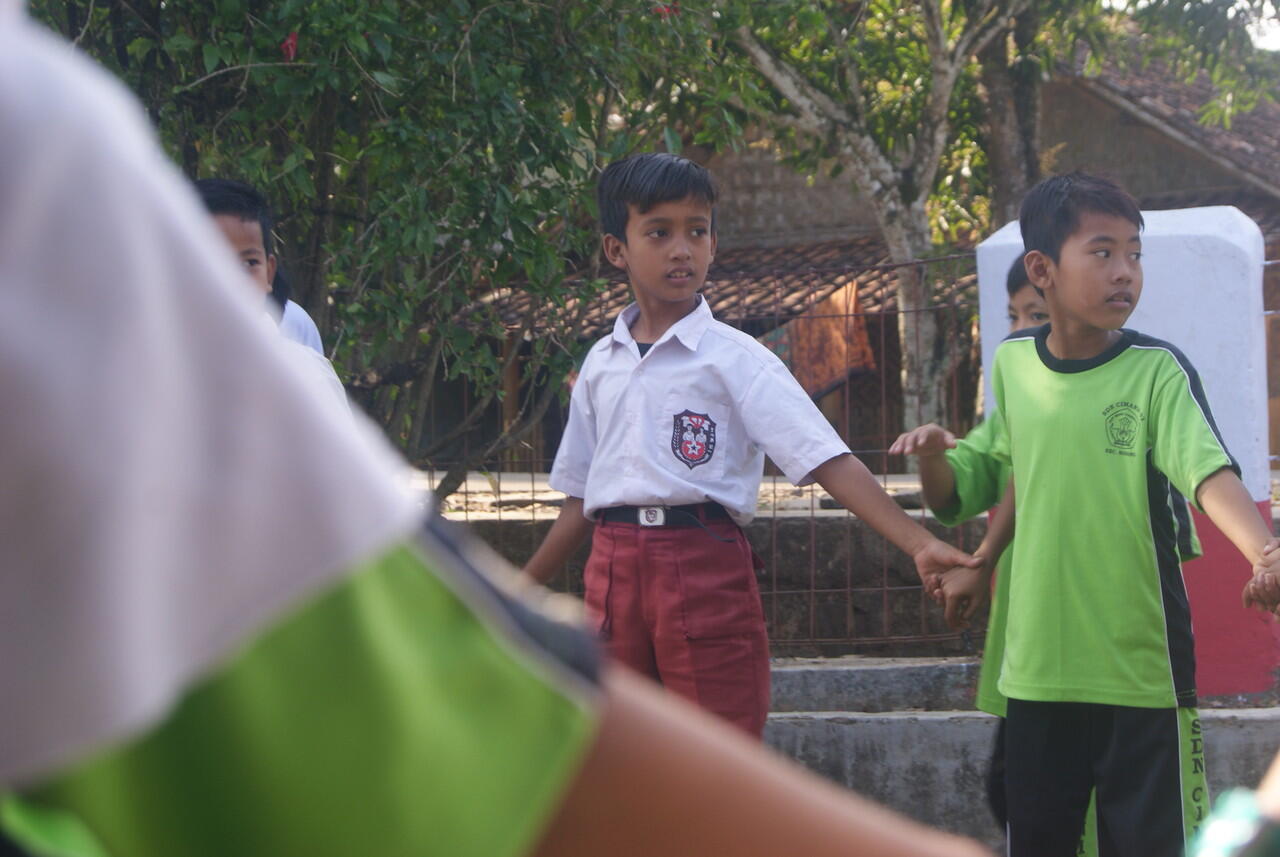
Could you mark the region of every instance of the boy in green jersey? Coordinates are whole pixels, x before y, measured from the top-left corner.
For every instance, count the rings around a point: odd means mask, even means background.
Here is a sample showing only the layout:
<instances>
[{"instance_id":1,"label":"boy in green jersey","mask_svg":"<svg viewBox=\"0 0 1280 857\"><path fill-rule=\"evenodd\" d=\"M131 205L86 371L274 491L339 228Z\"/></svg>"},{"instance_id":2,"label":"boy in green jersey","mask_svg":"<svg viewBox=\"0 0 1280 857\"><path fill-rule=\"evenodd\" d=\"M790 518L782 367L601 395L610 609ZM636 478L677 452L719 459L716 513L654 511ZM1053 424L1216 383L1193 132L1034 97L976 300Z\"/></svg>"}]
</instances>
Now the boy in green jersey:
<instances>
[{"instance_id":1,"label":"boy in green jersey","mask_svg":"<svg viewBox=\"0 0 1280 857\"><path fill-rule=\"evenodd\" d=\"M1010 467L992 455L995 421L987 420L975 427L965 438L957 440L952 433L935 424L926 424L901 435L889 449L890 454L913 454L918 456L923 498L941 524L953 527L996 506L1010 475ZM988 771L987 796L992 811L1002 829L1006 824L1004 724L1007 702L997 686L1003 658L1012 552L1005 550L996 566L992 593L992 570L989 564L966 573L957 569L945 575L942 592L950 626L964 628L990 592L991 605L976 697L976 708L1000 718ZM1040 327L1048 321L1048 309L1043 296L1030 283L1020 254L1009 267L1006 282L1010 330L1017 331ZM1200 557L1201 548L1184 498L1171 488L1179 556L1185 561ZM1098 854L1094 811L1091 803L1078 853L1087 857Z\"/></svg>"},{"instance_id":2,"label":"boy in green jersey","mask_svg":"<svg viewBox=\"0 0 1280 857\"><path fill-rule=\"evenodd\" d=\"M1271 535L1238 477L1238 467L1223 445L1195 370L1175 346L1123 328L1142 291L1141 215L1131 196L1109 181L1077 173L1045 180L1028 194L1020 215L1028 278L1047 298L1050 325L1013 334L998 348L992 377L996 403L992 454L1010 465L1014 476L980 554L998 558L1012 536L1015 514L1023 534L1013 545L1004 658L998 688L1008 698L1006 740L1009 846L1011 855L1071 855L1079 839L1091 790L1096 788L1099 849L1105 855L1176 855L1203 817L1206 794L1189 609L1181 575L1170 484L1195 502L1252 563L1260 562ZM1257 588L1256 577L1243 594L1246 602L1272 608L1273 590ZM979 597L976 581L968 593L953 592L951 598Z\"/></svg>"}]
</instances>

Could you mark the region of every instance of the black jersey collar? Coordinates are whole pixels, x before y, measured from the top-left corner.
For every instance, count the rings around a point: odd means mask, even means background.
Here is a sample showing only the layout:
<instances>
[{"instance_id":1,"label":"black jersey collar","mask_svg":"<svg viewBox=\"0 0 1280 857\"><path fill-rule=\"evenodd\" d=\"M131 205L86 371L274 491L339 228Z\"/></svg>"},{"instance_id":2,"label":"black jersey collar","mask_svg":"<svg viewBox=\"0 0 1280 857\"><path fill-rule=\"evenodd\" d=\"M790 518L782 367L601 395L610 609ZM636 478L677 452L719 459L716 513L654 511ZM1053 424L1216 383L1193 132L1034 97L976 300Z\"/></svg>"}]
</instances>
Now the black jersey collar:
<instances>
[{"instance_id":1,"label":"black jersey collar","mask_svg":"<svg viewBox=\"0 0 1280 857\"><path fill-rule=\"evenodd\" d=\"M1047 347L1047 339L1051 326L1047 323L1034 332L1034 336L1037 353L1042 363L1050 370L1061 373L1079 373L1101 366L1118 356L1132 344L1138 335L1134 330L1121 329L1121 337L1104 351L1093 357L1084 359L1061 359L1054 356Z\"/></svg>"}]
</instances>

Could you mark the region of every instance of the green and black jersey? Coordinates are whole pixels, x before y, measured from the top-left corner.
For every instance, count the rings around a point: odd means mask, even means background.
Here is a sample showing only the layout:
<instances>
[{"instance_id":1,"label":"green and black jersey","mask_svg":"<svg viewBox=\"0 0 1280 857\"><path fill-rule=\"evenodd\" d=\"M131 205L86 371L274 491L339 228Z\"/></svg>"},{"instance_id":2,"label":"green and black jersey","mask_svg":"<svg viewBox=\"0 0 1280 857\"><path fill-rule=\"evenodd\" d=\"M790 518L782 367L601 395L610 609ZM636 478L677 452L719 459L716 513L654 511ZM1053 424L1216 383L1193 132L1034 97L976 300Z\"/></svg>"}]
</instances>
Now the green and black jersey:
<instances>
[{"instance_id":1,"label":"green and black jersey","mask_svg":"<svg viewBox=\"0 0 1280 857\"><path fill-rule=\"evenodd\" d=\"M953 502L946 507L933 510L937 520L947 526L955 526L998 505L1011 472L1009 465L993 457L992 450L997 441L998 420L988 419L979 424L946 453L955 481ZM1003 663L1013 551L1007 548L997 565L975 704L979 710L1001 717L1005 717L1007 700L997 686ZM1170 500L1177 531L1178 552L1183 562L1201 557L1202 550L1186 499L1171 485Z\"/></svg>"},{"instance_id":2,"label":"green and black jersey","mask_svg":"<svg viewBox=\"0 0 1280 857\"><path fill-rule=\"evenodd\" d=\"M35 854L54 853L78 857L350 855L449 855L453 857L517 857L530 851L543 833L593 741L599 716L597 647L582 629L549 619L542 590L521 586L485 546L463 535L459 527L435 517L414 541L390 548L327 591L303 603L201 682L156 726L5 800L0 793L0 854L7 836Z\"/></svg>"},{"instance_id":3,"label":"green and black jersey","mask_svg":"<svg viewBox=\"0 0 1280 857\"><path fill-rule=\"evenodd\" d=\"M1183 354L1168 343L1125 329L1114 346L1088 360L1058 360L1047 349L1048 326L1012 334L997 350L993 373L999 432L992 453L1012 465L1016 486L1017 535L1014 541L1005 657L998 688L1008 697L1037 701L1071 701L1145 707L1195 706L1196 702L1194 652L1189 608L1179 558L1177 515L1169 484L1191 499L1204 479L1226 466L1238 471L1217 430L1197 373Z\"/></svg>"}]
</instances>

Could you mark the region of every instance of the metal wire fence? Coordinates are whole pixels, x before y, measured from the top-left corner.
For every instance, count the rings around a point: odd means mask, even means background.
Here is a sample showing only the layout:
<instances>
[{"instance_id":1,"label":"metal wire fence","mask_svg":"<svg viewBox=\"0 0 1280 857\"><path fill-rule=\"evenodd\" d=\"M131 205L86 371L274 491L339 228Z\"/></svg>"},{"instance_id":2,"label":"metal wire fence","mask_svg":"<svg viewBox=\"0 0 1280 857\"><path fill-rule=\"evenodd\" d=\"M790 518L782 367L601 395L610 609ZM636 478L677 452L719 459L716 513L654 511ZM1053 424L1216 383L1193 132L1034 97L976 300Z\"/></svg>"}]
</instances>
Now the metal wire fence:
<instances>
[{"instance_id":1,"label":"metal wire fence","mask_svg":"<svg viewBox=\"0 0 1280 857\"><path fill-rule=\"evenodd\" d=\"M756 337L784 358L842 437L903 507L948 540L968 549L976 547L984 528L980 521L944 532L921 507L918 481L907 472L907 462L888 456L887 448L901 430L918 424L921 416L903 414L901 332L906 326L894 286L897 265L830 265L716 273L706 293L719 319ZM894 655L958 653L972 648L977 641L946 629L938 609L924 596L911 559L836 504L819 487L795 488L768 462L759 497L759 512L746 533L766 566L758 580L775 655L815 656L857 652ZM557 514L562 498L547 487L547 477L567 414L567 395L522 448L475 469L444 505L445 515L469 522L498 551L518 565L531 556ZM942 423L960 434L973 425L980 386L977 335L976 277L971 253L913 264L932 286L934 303L914 312L931 314L942 342L912 342L918 353L942 347L950 357L939 383L944 387ZM588 552L585 546L554 585L569 592L581 592L581 572ZM454 463L442 458L423 477L430 485ZM462 387L462 408L474 393Z\"/></svg>"},{"instance_id":2,"label":"metal wire fence","mask_svg":"<svg viewBox=\"0 0 1280 857\"><path fill-rule=\"evenodd\" d=\"M705 292L717 317L761 340L790 361L790 367L850 447L908 512L948 541L971 551L985 532L985 521L973 521L950 530L940 527L921 507L918 481L907 470L907 462L887 455L887 448L900 431L921 423L922 414L904 414L901 372L903 313L896 298L897 265L849 264L837 261L814 265L783 264L715 270ZM959 635L946 629L938 609L924 597L911 561L878 534L839 507L819 487L795 488L767 462L757 517L745 530L765 568L758 579L775 655L814 656L853 653L892 655L957 654L978 648L982 631ZM522 447L473 471L443 507L446 515L469 522L487 541L518 565L540 545L563 499L546 484L567 413L567 393ZM981 377L975 267L972 253L912 263L932 286L933 302L915 313L929 313L937 323L935 340L909 342L915 353L941 349L950 356L942 378L942 424L959 434L969 430L980 413ZM816 349L786 348L786 331L805 325L839 332ZM609 301L600 301L591 339L604 333L627 296L622 286ZM588 549L585 545L553 585L578 594ZM1280 309L1265 310L1271 363L1280 365ZM1280 300L1280 259L1266 262L1265 291L1269 308ZM455 462L445 456L422 478L430 485ZM1280 376L1269 381L1274 425L1280 404ZM432 430L447 429L447 415L431 413ZM464 412L473 393L463 385L459 393ZM1272 431L1272 449L1280 448L1280 438Z\"/></svg>"}]
</instances>

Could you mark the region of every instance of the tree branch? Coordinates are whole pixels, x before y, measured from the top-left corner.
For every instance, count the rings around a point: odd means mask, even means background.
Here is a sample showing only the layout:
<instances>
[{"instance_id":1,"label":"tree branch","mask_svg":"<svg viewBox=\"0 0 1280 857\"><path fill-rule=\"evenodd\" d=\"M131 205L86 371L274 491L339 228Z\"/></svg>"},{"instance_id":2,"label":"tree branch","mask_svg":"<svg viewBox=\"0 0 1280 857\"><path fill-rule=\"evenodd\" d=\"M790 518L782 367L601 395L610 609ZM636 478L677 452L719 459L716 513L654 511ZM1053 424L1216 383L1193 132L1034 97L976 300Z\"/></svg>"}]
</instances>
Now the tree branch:
<instances>
[{"instance_id":1,"label":"tree branch","mask_svg":"<svg viewBox=\"0 0 1280 857\"><path fill-rule=\"evenodd\" d=\"M923 205L929 198L950 134L949 110L956 83L963 68L974 54L982 50L999 34L1004 31L1012 16L1025 9L1030 0L1013 0L1006 10L998 0L985 0L974 9L955 45L950 47L946 44L939 9L932 0L925 0L921 5L926 17L927 28L932 34L936 28L943 41L936 44L930 36L930 56L931 74L930 89L920 125L929 132L917 140L910 157L913 174L917 182L913 203Z\"/></svg>"},{"instance_id":2,"label":"tree branch","mask_svg":"<svg viewBox=\"0 0 1280 857\"><path fill-rule=\"evenodd\" d=\"M177 89L176 93L185 92L213 78L232 72L250 69L281 66L298 67L312 67L316 63L304 62L270 62L268 63L250 63L227 67L219 69Z\"/></svg>"},{"instance_id":3,"label":"tree branch","mask_svg":"<svg viewBox=\"0 0 1280 857\"><path fill-rule=\"evenodd\" d=\"M789 65L775 57L754 35L748 27L742 25L735 33L735 41L747 54L758 71L796 110L806 132L819 137L834 123L848 126L853 124L852 117L824 93L814 87Z\"/></svg>"},{"instance_id":4,"label":"tree branch","mask_svg":"<svg viewBox=\"0 0 1280 857\"><path fill-rule=\"evenodd\" d=\"M919 5L925 25L926 42L931 57L937 57L947 53L948 45L945 22L943 18L939 0L921 0Z\"/></svg>"},{"instance_id":5,"label":"tree branch","mask_svg":"<svg viewBox=\"0 0 1280 857\"><path fill-rule=\"evenodd\" d=\"M1013 0L1006 6L993 0L989 0L982 5L987 10L981 13L981 20L971 26L967 26L957 41L955 56L964 61L985 49L992 39L1007 29L1015 17L1021 14L1030 7L1030 0Z\"/></svg>"},{"instance_id":6,"label":"tree branch","mask_svg":"<svg viewBox=\"0 0 1280 857\"><path fill-rule=\"evenodd\" d=\"M852 173L856 182L873 200L877 216L883 228L890 228L901 203L895 168L859 119L837 105L827 96L803 78L794 68L773 56L755 37L747 27L741 27L735 33L735 40L746 53L759 73L785 98L796 107L798 115L769 117L775 121L780 120L802 133L821 138L834 130L845 163Z\"/></svg>"},{"instance_id":7,"label":"tree branch","mask_svg":"<svg viewBox=\"0 0 1280 857\"><path fill-rule=\"evenodd\" d=\"M73 40L72 44L78 45L87 33L91 23L94 10L94 0L90 0L84 24L80 31Z\"/></svg>"}]
</instances>

